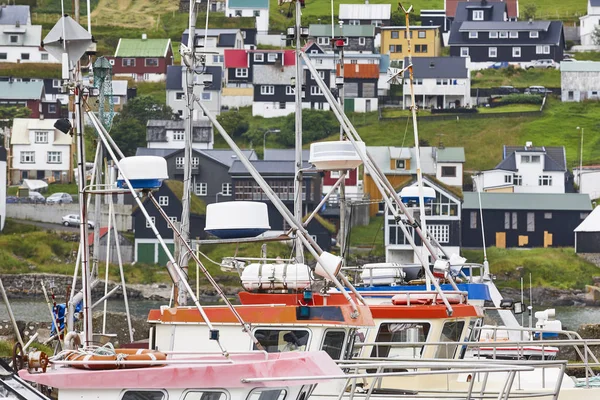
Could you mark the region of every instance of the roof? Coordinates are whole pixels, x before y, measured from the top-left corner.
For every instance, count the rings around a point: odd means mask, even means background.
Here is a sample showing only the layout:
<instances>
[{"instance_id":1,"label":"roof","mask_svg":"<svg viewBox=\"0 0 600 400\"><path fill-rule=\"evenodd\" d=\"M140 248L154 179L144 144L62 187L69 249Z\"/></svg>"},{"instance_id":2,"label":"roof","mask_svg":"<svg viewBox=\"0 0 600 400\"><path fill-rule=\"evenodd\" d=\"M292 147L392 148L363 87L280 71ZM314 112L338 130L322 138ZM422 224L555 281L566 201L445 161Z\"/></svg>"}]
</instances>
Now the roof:
<instances>
[{"instance_id":1,"label":"roof","mask_svg":"<svg viewBox=\"0 0 600 400\"><path fill-rule=\"evenodd\" d=\"M193 149L193 152L199 153L208 157L226 166L230 167L237 158L233 150L225 149L219 149L201 150ZM163 149L139 147L136 152L136 156L147 155L159 156L164 158L168 158L175 153L180 151L183 149ZM254 150L241 150L246 157L251 160L256 160L257 156Z\"/></svg>"},{"instance_id":2,"label":"roof","mask_svg":"<svg viewBox=\"0 0 600 400\"><path fill-rule=\"evenodd\" d=\"M295 159L295 149L272 149L266 148L263 157L264 160L273 161L287 161ZM308 161L310 157L310 150L306 149L302 149L302 157L303 161Z\"/></svg>"},{"instance_id":3,"label":"roof","mask_svg":"<svg viewBox=\"0 0 600 400\"><path fill-rule=\"evenodd\" d=\"M54 128L54 123L58 120L54 119L45 119L23 118L15 118L13 122L11 138L11 145L20 144L28 145L30 143L29 130L49 130L54 131L54 138L53 145L70 145L72 142L72 137L68 134L66 134Z\"/></svg>"},{"instance_id":4,"label":"roof","mask_svg":"<svg viewBox=\"0 0 600 400\"><path fill-rule=\"evenodd\" d=\"M249 66L248 54L247 50L243 49L224 49L224 64L225 68L248 68Z\"/></svg>"},{"instance_id":5,"label":"roof","mask_svg":"<svg viewBox=\"0 0 600 400\"><path fill-rule=\"evenodd\" d=\"M91 246L93 246L94 236L94 231L90 229L90 233L88 235L88 244ZM108 232L108 227L100 227L99 236L101 238L105 236Z\"/></svg>"},{"instance_id":6,"label":"roof","mask_svg":"<svg viewBox=\"0 0 600 400\"><path fill-rule=\"evenodd\" d=\"M438 148L436 152L437 154L437 162L458 162L463 163L467 160L465 158L464 147L446 147L444 148Z\"/></svg>"},{"instance_id":7,"label":"roof","mask_svg":"<svg viewBox=\"0 0 600 400\"><path fill-rule=\"evenodd\" d=\"M564 72L600 72L600 62L592 61L579 61L575 62L560 62L560 69L561 73Z\"/></svg>"},{"instance_id":8,"label":"roof","mask_svg":"<svg viewBox=\"0 0 600 400\"><path fill-rule=\"evenodd\" d=\"M206 66L206 72L212 75L212 83L208 86L204 87L204 90L211 91L216 91L220 92L222 88L222 76L223 78L222 69L220 66Z\"/></svg>"},{"instance_id":9,"label":"roof","mask_svg":"<svg viewBox=\"0 0 600 400\"><path fill-rule=\"evenodd\" d=\"M293 178L295 172L295 164L294 160L279 160L275 161L271 160L252 160L252 164L257 171L262 175L288 175ZM230 175L245 175L249 174L245 166L239 160L235 160L232 165L229 171ZM304 174L318 172L305 160L302 167Z\"/></svg>"},{"instance_id":10,"label":"roof","mask_svg":"<svg viewBox=\"0 0 600 400\"><path fill-rule=\"evenodd\" d=\"M412 61L414 73L414 78L424 79L435 78L469 78L469 71L467 67L466 58L462 57L413 57ZM405 71L405 78L408 78L409 71ZM408 59L405 59L404 65L408 65Z\"/></svg>"},{"instance_id":11,"label":"roof","mask_svg":"<svg viewBox=\"0 0 600 400\"><path fill-rule=\"evenodd\" d=\"M115 54L115 57L166 57L171 44L171 39L128 39L120 38Z\"/></svg>"},{"instance_id":12,"label":"roof","mask_svg":"<svg viewBox=\"0 0 600 400\"><path fill-rule=\"evenodd\" d=\"M231 8L264 8L269 9L269 0L228 0L228 7Z\"/></svg>"},{"instance_id":13,"label":"roof","mask_svg":"<svg viewBox=\"0 0 600 400\"><path fill-rule=\"evenodd\" d=\"M183 90L182 81L182 67L179 65L168 65L167 68L166 86L166 90Z\"/></svg>"},{"instance_id":14,"label":"roof","mask_svg":"<svg viewBox=\"0 0 600 400\"><path fill-rule=\"evenodd\" d=\"M390 163L391 159L414 159L415 155L415 147L408 148L381 146L367 146L367 150L374 161L384 174L389 175L411 175L416 173L416 163L410 162L410 170L392 170L390 167ZM424 174L435 174L436 170L434 164L432 147L420 147L421 153L421 169Z\"/></svg>"},{"instance_id":15,"label":"roof","mask_svg":"<svg viewBox=\"0 0 600 400\"><path fill-rule=\"evenodd\" d=\"M181 150L182 149L162 149L154 148L138 147L136 151L136 156L157 156L161 157L166 158L172 154Z\"/></svg>"},{"instance_id":16,"label":"roof","mask_svg":"<svg viewBox=\"0 0 600 400\"><path fill-rule=\"evenodd\" d=\"M190 197L190 213L197 215L206 215L206 203L196 195L192 194ZM184 187L183 182L174 180L167 180L163 182L173 193L179 200L182 200Z\"/></svg>"},{"instance_id":17,"label":"roof","mask_svg":"<svg viewBox=\"0 0 600 400\"><path fill-rule=\"evenodd\" d=\"M577 232L600 232L600 207L596 207L581 223L574 231ZM600 7L600 0L598 0L599 4Z\"/></svg>"},{"instance_id":18,"label":"roof","mask_svg":"<svg viewBox=\"0 0 600 400\"><path fill-rule=\"evenodd\" d=\"M44 86L44 91L46 95L51 94L60 94L62 86L60 87L55 87L53 83L54 81L59 79L48 78L44 78L43 80Z\"/></svg>"},{"instance_id":19,"label":"roof","mask_svg":"<svg viewBox=\"0 0 600 400\"><path fill-rule=\"evenodd\" d=\"M164 127L165 129L176 130L180 130L185 129L185 120L156 120L152 119L147 121L146 127ZM204 126L208 126L208 127L212 126L211 122L206 118L202 118L204 119L193 120L193 127Z\"/></svg>"},{"instance_id":20,"label":"roof","mask_svg":"<svg viewBox=\"0 0 600 400\"><path fill-rule=\"evenodd\" d=\"M590 5L593 7L600 7L600 0L589 0Z\"/></svg>"},{"instance_id":21,"label":"roof","mask_svg":"<svg viewBox=\"0 0 600 400\"><path fill-rule=\"evenodd\" d=\"M477 31L503 30L510 31L547 31L550 27L551 21L497 21L463 21L459 30L460 32Z\"/></svg>"},{"instance_id":22,"label":"roof","mask_svg":"<svg viewBox=\"0 0 600 400\"><path fill-rule=\"evenodd\" d=\"M560 210L569 211L587 211L591 210L591 204L589 195L576 193L492 193L484 192L479 194L481 195L481 205L483 209L490 210L523 210L556 211ZM478 192L464 192L464 198L463 209L479 209Z\"/></svg>"},{"instance_id":23,"label":"roof","mask_svg":"<svg viewBox=\"0 0 600 400\"><path fill-rule=\"evenodd\" d=\"M529 148L522 146L505 146L503 148L503 156L505 159L515 152L523 153L530 152L542 152L546 154L544 171L567 171L566 160L566 154L564 146L533 147ZM513 169L516 169L516 163Z\"/></svg>"},{"instance_id":24,"label":"roof","mask_svg":"<svg viewBox=\"0 0 600 400\"><path fill-rule=\"evenodd\" d=\"M218 42L216 47L234 47L235 43L235 38L239 32L241 36L241 29L231 28L227 29L215 28L209 28L208 30L202 29L195 29L195 39L201 38L202 40L204 36L211 37L217 37ZM188 28L183 32L181 42L187 44L188 38Z\"/></svg>"},{"instance_id":25,"label":"roof","mask_svg":"<svg viewBox=\"0 0 600 400\"><path fill-rule=\"evenodd\" d=\"M340 4L339 9L339 19L342 20L352 19L361 20L387 20L391 19L391 4Z\"/></svg>"},{"instance_id":26,"label":"roof","mask_svg":"<svg viewBox=\"0 0 600 400\"><path fill-rule=\"evenodd\" d=\"M295 77L295 70L294 66L288 65L283 66L271 65L265 65L255 64L253 67L253 81L254 85L266 84L277 85L289 85L292 78Z\"/></svg>"},{"instance_id":27,"label":"roof","mask_svg":"<svg viewBox=\"0 0 600 400\"><path fill-rule=\"evenodd\" d=\"M356 37L375 37L375 27L372 25L347 25L343 27L343 31L339 26L335 26L335 36ZM309 27L309 36L312 37L331 37L331 25L325 24L311 24Z\"/></svg>"},{"instance_id":28,"label":"roof","mask_svg":"<svg viewBox=\"0 0 600 400\"><path fill-rule=\"evenodd\" d=\"M31 46L40 47L42 40L42 25L23 25L18 28L14 26L4 25L0 25L0 30L3 34L0 35L0 45L6 46L10 46L15 47L15 44L11 44L9 41L11 37L7 34L14 33L23 34L22 43L17 46L19 47L24 46Z\"/></svg>"},{"instance_id":29,"label":"roof","mask_svg":"<svg viewBox=\"0 0 600 400\"><path fill-rule=\"evenodd\" d=\"M411 25L410 27L409 25L409 30L439 30L441 26L435 25L429 25L425 26L417 25ZM379 28L382 30L399 30L404 31L406 30L406 26L387 26L383 27L383 26Z\"/></svg>"},{"instance_id":30,"label":"roof","mask_svg":"<svg viewBox=\"0 0 600 400\"><path fill-rule=\"evenodd\" d=\"M18 22L22 25L26 25L30 20L30 7L27 5L3 5L0 9L0 25L14 25Z\"/></svg>"},{"instance_id":31,"label":"roof","mask_svg":"<svg viewBox=\"0 0 600 400\"><path fill-rule=\"evenodd\" d=\"M378 79L380 73L379 66L375 64L344 64L344 79ZM337 74L341 73L340 72L340 65L337 65Z\"/></svg>"},{"instance_id":32,"label":"roof","mask_svg":"<svg viewBox=\"0 0 600 400\"><path fill-rule=\"evenodd\" d=\"M237 35L236 33L224 33L219 35L218 40L217 47L235 47L235 43Z\"/></svg>"},{"instance_id":33,"label":"roof","mask_svg":"<svg viewBox=\"0 0 600 400\"><path fill-rule=\"evenodd\" d=\"M445 8L447 17L455 17L458 11L460 3L469 2L464 5L470 5L481 4L481 1L475 0L445 0ZM507 16L510 18L518 17L518 0L488 0L488 4L498 2L505 2L506 4Z\"/></svg>"},{"instance_id":34,"label":"roof","mask_svg":"<svg viewBox=\"0 0 600 400\"><path fill-rule=\"evenodd\" d=\"M549 21L549 27L545 34L537 38L520 38L492 39L488 42L478 42L478 45L485 46L492 42L494 43L494 46L537 45L545 44L552 45L560 45L564 34L563 25L562 21ZM450 46L455 45L472 44L461 31L461 26L467 23L475 29L486 30L510 30L515 26L521 26L522 22L472 22L453 22L451 26L448 42ZM490 28L491 25L495 28Z\"/></svg>"}]
</instances>

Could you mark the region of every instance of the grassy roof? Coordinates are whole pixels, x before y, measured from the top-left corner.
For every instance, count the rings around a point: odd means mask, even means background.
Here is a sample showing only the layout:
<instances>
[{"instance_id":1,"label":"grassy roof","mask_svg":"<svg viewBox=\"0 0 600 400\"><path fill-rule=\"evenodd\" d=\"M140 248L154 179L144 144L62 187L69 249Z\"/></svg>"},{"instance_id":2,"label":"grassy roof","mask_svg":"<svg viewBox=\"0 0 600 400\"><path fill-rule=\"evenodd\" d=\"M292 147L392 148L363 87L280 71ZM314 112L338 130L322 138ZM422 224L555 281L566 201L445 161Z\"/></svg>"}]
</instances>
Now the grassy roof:
<instances>
[{"instance_id":1,"label":"grassy roof","mask_svg":"<svg viewBox=\"0 0 600 400\"><path fill-rule=\"evenodd\" d=\"M427 179L434 183L442 188L458 197L459 199L463 200L464 198L463 192L461 187L453 186L448 185L442 182L432 175L424 175Z\"/></svg>"},{"instance_id":2,"label":"grassy roof","mask_svg":"<svg viewBox=\"0 0 600 400\"><path fill-rule=\"evenodd\" d=\"M206 203L201 199L197 196L192 194L191 196L190 209L190 214L202 215L206 215ZM183 197L183 189L184 187L183 182L175 180L167 180L163 182L167 185L167 186L180 201Z\"/></svg>"},{"instance_id":3,"label":"grassy roof","mask_svg":"<svg viewBox=\"0 0 600 400\"><path fill-rule=\"evenodd\" d=\"M336 228L334 224L328 221L324 218L321 216L317 214L312 218L315 220L331 233L333 234L336 232ZM306 222L310 214L306 214L303 218L302 222Z\"/></svg>"}]
</instances>

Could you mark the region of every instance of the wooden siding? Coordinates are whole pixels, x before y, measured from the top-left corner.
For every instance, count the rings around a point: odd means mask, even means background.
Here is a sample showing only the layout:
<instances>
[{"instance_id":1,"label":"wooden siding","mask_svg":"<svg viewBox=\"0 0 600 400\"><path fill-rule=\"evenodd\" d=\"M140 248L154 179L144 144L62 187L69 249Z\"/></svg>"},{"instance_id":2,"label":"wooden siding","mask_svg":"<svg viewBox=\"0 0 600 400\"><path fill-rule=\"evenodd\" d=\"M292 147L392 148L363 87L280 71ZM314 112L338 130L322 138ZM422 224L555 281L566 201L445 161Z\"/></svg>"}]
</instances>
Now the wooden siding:
<instances>
[{"instance_id":1,"label":"wooden siding","mask_svg":"<svg viewBox=\"0 0 600 400\"><path fill-rule=\"evenodd\" d=\"M382 196L370 175L365 174L363 179L364 181L364 194L373 201L381 200ZM412 180L412 175L386 175L386 177L389 181L393 187L398 187ZM377 203L369 204L369 215L372 216L376 215L379 209L379 205Z\"/></svg>"},{"instance_id":2,"label":"wooden siding","mask_svg":"<svg viewBox=\"0 0 600 400\"><path fill-rule=\"evenodd\" d=\"M430 29L420 30L416 29L411 31L413 34L411 42L411 53L413 57L426 57L441 56L443 45L440 32L438 29ZM403 60L407 55L407 45L408 41L404 38L405 30L400 27L398 30L390 30L386 29L381 31L381 54L389 54L391 60ZM415 45L427 45L427 52L415 52ZM398 45L402 46L402 52L390 52L390 45L398 46ZM423 31L426 33L425 38L418 38L418 31ZM398 32L398 38L392 38L392 32Z\"/></svg>"}]
</instances>

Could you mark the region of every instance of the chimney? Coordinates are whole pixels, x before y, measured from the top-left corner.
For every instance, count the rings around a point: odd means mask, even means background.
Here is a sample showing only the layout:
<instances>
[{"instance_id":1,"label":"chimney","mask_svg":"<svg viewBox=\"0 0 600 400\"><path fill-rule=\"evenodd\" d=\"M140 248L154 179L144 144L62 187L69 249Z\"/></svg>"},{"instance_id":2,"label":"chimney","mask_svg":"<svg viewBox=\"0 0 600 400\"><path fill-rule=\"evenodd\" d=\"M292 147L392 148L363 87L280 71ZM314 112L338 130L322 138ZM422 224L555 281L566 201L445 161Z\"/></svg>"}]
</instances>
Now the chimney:
<instances>
[{"instance_id":1,"label":"chimney","mask_svg":"<svg viewBox=\"0 0 600 400\"><path fill-rule=\"evenodd\" d=\"M141 40L147 40L147 34L145 33L143 33L141 38L143 39Z\"/></svg>"}]
</instances>

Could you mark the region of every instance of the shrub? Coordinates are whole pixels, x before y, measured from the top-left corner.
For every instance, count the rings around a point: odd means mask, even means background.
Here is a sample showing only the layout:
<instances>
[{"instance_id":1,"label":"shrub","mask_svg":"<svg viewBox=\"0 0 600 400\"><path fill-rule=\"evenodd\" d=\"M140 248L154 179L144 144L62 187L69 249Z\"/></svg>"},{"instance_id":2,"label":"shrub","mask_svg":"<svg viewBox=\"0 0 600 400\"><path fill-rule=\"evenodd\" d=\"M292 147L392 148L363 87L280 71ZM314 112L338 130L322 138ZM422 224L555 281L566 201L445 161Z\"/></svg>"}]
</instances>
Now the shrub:
<instances>
[{"instance_id":1,"label":"shrub","mask_svg":"<svg viewBox=\"0 0 600 400\"><path fill-rule=\"evenodd\" d=\"M497 103L501 103L502 105L511 104L542 104L542 95L534 95L516 94L512 94L503 97L498 100Z\"/></svg>"}]
</instances>

